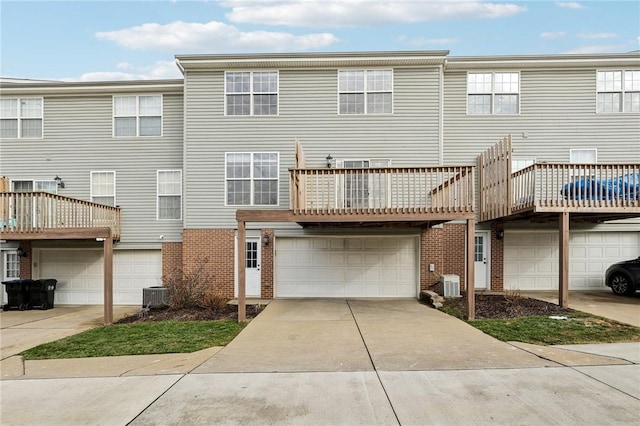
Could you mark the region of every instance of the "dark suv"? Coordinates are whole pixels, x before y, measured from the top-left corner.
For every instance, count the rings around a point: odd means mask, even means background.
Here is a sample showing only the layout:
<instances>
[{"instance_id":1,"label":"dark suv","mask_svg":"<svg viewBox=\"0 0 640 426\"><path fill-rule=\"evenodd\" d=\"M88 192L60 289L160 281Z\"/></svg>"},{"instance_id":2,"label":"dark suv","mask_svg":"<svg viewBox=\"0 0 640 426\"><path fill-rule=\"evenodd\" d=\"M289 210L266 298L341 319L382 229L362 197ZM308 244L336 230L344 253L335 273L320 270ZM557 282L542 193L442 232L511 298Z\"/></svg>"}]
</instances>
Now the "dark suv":
<instances>
[{"instance_id":1,"label":"dark suv","mask_svg":"<svg viewBox=\"0 0 640 426\"><path fill-rule=\"evenodd\" d=\"M640 255L638 258L630 260L619 262L610 266L606 272L606 285L610 287L615 295L625 295L629 296L634 294L640 287Z\"/></svg>"}]
</instances>

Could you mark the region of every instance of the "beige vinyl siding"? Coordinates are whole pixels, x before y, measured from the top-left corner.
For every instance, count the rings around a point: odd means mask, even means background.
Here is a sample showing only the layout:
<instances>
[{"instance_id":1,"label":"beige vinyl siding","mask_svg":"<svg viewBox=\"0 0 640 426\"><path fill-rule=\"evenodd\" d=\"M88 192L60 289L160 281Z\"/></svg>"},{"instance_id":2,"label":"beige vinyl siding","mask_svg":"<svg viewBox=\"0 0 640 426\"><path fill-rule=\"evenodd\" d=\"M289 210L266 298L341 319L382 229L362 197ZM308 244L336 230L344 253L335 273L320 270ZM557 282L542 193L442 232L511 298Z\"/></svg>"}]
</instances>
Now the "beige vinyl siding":
<instances>
[{"instance_id":1,"label":"beige vinyl siding","mask_svg":"<svg viewBox=\"0 0 640 426\"><path fill-rule=\"evenodd\" d=\"M508 134L512 135L515 155L519 157L535 157L537 161L557 162L568 162L570 148L597 148L599 162L640 161L640 113L596 114L596 68L587 68L576 70L536 70L516 69L503 71L520 71L520 114L508 116L492 115L482 116L466 114L466 71L450 71L445 73L444 148L445 164L475 161L477 155Z\"/></svg>"},{"instance_id":2,"label":"beige vinyl siding","mask_svg":"<svg viewBox=\"0 0 640 426\"><path fill-rule=\"evenodd\" d=\"M394 68L394 113L383 115L338 115L337 69L279 70L279 115L263 117L224 116L224 71L190 72L185 76L186 110L186 130L185 187L186 191L185 228L227 228L236 226L235 216L236 206L225 207L224 152L280 152L279 206L273 208L289 209L289 168L294 166L294 141L297 137L302 143L309 167L325 167L325 157L330 154L337 159L391 158L393 165L435 165L438 161L439 109L439 73L437 68Z\"/></svg>"},{"instance_id":3,"label":"beige vinyl siding","mask_svg":"<svg viewBox=\"0 0 640 426\"><path fill-rule=\"evenodd\" d=\"M116 204L122 208L122 237L120 245L159 243L158 235L165 235L164 241L181 240L182 221L156 221L156 170L161 169L182 169L183 109L183 94L164 94L163 99L163 137L117 138L112 137L112 95L118 93L83 96L60 96L50 95L44 96L44 132L42 140L0 140L0 173L14 179L43 179L50 180L58 174L65 183L65 189L59 189L60 195L90 200L90 171L116 171Z\"/></svg>"}]
</instances>

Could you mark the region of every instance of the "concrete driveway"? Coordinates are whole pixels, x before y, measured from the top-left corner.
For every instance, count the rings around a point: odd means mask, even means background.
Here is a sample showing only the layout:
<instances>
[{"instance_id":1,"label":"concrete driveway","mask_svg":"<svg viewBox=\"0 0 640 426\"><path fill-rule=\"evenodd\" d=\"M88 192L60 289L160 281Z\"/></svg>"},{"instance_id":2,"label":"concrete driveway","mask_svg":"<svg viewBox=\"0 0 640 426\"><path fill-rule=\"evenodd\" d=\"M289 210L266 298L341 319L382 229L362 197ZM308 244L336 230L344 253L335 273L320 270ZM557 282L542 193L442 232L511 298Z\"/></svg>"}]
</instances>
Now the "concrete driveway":
<instances>
[{"instance_id":1,"label":"concrete driveway","mask_svg":"<svg viewBox=\"0 0 640 426\"><path fill-rule=\"evenodd\" d=\"M462 322L411 300L274 300L233 342L184 375L162 369L155 375L136 374L134 357L118 358L123 372L118 377L109 376L97 361L89 377L72 376L61 378L0 380L0 407L3 424L187 425L256 425L275 424L298 425L443 425L636 424L640 407L640 344L584 345L561 347L537 347L499 342Z\"/></svg>"}]
</instances>

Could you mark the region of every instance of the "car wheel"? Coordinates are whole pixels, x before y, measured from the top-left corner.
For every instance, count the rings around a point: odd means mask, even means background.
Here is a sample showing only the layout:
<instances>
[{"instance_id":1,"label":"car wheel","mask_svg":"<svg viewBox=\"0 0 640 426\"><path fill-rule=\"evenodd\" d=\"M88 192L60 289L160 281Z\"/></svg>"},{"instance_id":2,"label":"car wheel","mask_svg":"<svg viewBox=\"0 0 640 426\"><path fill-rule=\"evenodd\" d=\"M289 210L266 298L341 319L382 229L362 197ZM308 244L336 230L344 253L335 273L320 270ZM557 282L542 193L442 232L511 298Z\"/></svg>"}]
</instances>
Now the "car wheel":
<instances>
[{"instance_id":1,"label":"car wheel","mask_svg":"<svg viewBox=\"0 0 640 426\"><path fill-rule=\"evenodd\" d=\"M632 295L635 293L635 289L630 280L626 275L620 273L616 273L610 277L610 286L614 294L619 295Z\"/></svg>"}]
</instances>

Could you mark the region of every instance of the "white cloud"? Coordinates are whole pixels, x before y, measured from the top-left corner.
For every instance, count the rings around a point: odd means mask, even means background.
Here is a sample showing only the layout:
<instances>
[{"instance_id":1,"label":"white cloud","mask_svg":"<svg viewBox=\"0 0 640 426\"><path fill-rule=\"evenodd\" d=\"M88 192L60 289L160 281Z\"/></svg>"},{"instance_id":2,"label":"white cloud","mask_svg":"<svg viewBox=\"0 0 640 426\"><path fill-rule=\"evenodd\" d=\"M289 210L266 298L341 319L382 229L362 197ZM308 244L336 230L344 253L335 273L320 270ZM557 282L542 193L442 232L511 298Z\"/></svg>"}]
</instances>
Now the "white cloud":
<instances>
[{"instance_id":1,"label":"white cloud","mask_svg":"<svg viewBox=\"0 0 640 426\"><path fill-rule=\"evenodd\" d=\"M584 34L579 34L578 38L585 39L608 39L617 38L618 36L617 34L613 33L582 33Z\"/></svg>"},{"instance_id":2,"label":"white cloud","mask_svg":"<svg viewBox=\"0 0 640 426\"><path fill-rule=\"evenodd\" d=\"M232 9L226 16L231 22L306 27L330 27L363 26L398 23L411 23L444 20L461 19L496 18L507 17L526 11L526 7L508 3L493 3L474 0L465 1L445 0L435 2L411 0L243 0L227 0L222 4Z\"/></svg>"},{"instance_id":3,"label":"white cloud","mask_svg":"<svg viewBox=\"0 0 640 426\"><path fill-rule=\"evenodd\" d=\"M575 10L584 8L584 6L577 2L556 2L556 5L561 8L569 9L573 9Z\"/></svg>"},{"instance_id":4,"label":"white cloud","mask_svg":"<svg viewBox=\"0 0 640 426\"><path fill-rule=\"evenodd\" d=\"M96 81L111 81L134 80L169 79L179 79L183 77L174 61L157 61L154 65L142 67L138 67L129 63L120 63L116 64L116 68L125 71L99 71L82 74L79 78L66 78L62 81L79 81L83 82Z\"/></svg>"},{"instance_id":5,"label":"white cloud","mask_svg":"<svg viewBox=\"0 0 640 426\"><path fill-rule=\"evenodd\" d=\"M539 35L540 39L547 40L555 40L566 36L565 32L558 31L560 32L544 32Z\"/></svg>"},{"instance_id":6,"label":"white cloud","mask_svg":"<svg viewBox=\"0 0 640 426\"><path fill-rule=\"evenodd\" d=\"M338 41L337 37L329 33L322 33L299 35L283 32L258 31L242 32L237 27L220 22L213 21L206 23L190 23L178 21L167 24L150 23L114 31L96 33L97 38L116 42L121 46L132 49L159 50L174 53L188 53L201 52L216 53L242 50L261 51L309 50L326 47Z\"/></svg>"},{"instance_id":7,"label":"white cloud","mask_svg":"<svg viewBox=\"0 0 640 426\"><path fill-rule=\"evenodd\" d=\"M425 38L421 37L415 38L410 38L404 35L397 37L398 41L406 45L413 46L434 46L449 45L456 44L459 40L455 38Z\"/></svg>"}]
</instances>

